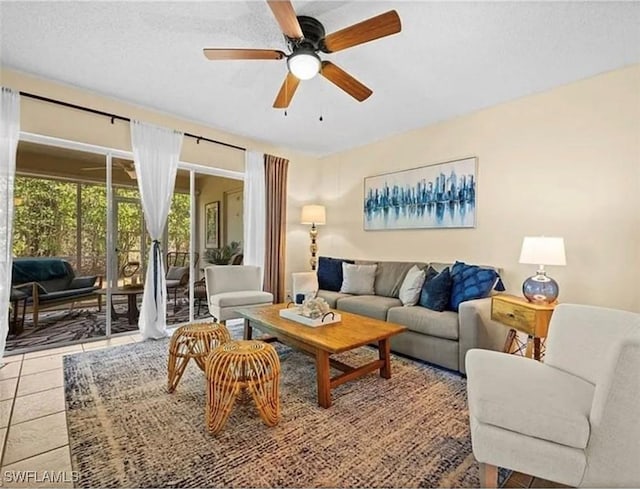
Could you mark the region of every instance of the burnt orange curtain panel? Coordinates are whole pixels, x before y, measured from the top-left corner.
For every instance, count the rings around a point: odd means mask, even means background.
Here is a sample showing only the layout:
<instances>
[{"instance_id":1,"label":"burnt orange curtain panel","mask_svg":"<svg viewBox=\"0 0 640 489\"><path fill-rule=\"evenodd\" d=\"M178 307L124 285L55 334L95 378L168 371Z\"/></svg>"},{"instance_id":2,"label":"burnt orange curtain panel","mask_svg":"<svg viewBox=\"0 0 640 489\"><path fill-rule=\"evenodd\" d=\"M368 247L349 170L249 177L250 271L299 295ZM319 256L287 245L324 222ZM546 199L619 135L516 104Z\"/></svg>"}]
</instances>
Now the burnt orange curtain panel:
<instances>
[{"instance_id":1,"label":"burnt orange curtain panel","mask_svg":"<svg viewBox=\"0 0 640 489\"><path fill-rule=\"evenodd\" d=\"M285 301L285 263L286 241L286 206L287 196L288 160L271 155L265 154L266 217L266 243L264 279L264 290L270 292L274 295L274 302L279 303Z\"/></svg>"}]
</instances>

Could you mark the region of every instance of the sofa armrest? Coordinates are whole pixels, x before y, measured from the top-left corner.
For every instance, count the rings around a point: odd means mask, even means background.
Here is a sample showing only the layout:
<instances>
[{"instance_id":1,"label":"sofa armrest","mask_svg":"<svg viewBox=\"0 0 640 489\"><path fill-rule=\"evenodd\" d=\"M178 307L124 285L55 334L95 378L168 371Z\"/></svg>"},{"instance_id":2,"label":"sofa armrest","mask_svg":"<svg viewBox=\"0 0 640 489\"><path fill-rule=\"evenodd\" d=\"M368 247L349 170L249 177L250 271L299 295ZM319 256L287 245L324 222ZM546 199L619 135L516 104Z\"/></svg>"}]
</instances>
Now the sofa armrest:
<instances>
[{"instance_id":1,"label":"sofa armrest","mask_svg":"<svg viewBox=\"0 0 640 489\"><path fill-rule=\"evenodd\" d=\"M491 319L491 297L488 298L466 301L460 304L459 313L459 371L466 374L465 359L467 351L473 348L478 348L497 351L502 351L504 347L506 336L508 332L508 328L504 325Z\"/></svg>"},{"instance_id":2,"label":"sofa armrest","mask_svg":"<svg viewBox=\"0 0 640 489\"><path fill-rule=\"evenodd\" d=\"M37 297L40 295L44 295L48 293L48 292L40 283L36 282L29 282L17 285L13 285L12 288L27 294L27 296L32 297Z\"/></svg>"},{"instance_id":3,"label":"sofa armrest","mask_svg":"<svg viewBox=\"0 0 640 489\"><path fill-rule=\"evenodd\" d=\"M69 289L89 288L94 286L98 278L97 274L93 276L74 277L69 285Z\"/></svg>"}]
</instances>

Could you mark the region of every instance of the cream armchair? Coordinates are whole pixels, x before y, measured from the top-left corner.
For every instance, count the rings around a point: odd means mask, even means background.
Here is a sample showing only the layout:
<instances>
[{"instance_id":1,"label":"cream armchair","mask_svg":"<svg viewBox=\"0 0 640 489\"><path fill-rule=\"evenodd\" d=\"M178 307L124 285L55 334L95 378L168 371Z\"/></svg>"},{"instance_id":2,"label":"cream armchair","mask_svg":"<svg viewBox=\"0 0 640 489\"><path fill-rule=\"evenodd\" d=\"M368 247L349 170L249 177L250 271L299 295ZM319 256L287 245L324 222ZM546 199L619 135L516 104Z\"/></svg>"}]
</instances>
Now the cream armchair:
<instances>
[{"instance_id":1,"label":"cream armchair","mask_svg":"<svg viewBox=\"0 0 640 489\"><path fill-rule=\"evenodd\" d=\"M297 294L305 294L303 295L311 294L315 297L319 289L318 280L316 272L297 272L292 274L292 301L296 302Z\"/></svg>"},{"instance_id":2,"label":"cream armchair","mask_svg":"<svg viewBox=\"0 0 640 489\"><path fill-rule=\"evenodd\" d=\"M556 308L551 320L545 364L525 358L496 352L474 349L467 353L468 398L473 452L475 457L481 464L481 482L483 487L496 487L497 465L548 480L577 487L640 487L640 314L596 307L562 304Z\"/></svg>"},{"instance_id":3,"label":"cream armchair","mask_svg":"<svg viewBox=\"0 0 640 489\"><path fill-rule=\"evenodd\" d=\"M269 305L273 303L273 294L262 291L261 274L261 268L256 266L220 265L213 265L205 268L205 278L208 304L210 313L217 321L223 322L229 319L241 318L235 311L238 308L256 306Z\"/></svg>"}]
</instances>

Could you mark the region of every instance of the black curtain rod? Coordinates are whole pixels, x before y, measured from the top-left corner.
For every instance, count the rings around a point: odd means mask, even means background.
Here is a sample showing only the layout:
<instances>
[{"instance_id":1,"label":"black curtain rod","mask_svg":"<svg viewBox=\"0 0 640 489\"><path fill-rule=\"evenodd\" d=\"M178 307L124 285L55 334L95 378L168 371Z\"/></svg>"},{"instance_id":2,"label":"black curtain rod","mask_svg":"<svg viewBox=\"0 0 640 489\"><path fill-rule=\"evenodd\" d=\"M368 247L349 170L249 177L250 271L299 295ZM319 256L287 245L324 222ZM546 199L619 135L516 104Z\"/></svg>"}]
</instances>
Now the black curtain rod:
<instances>
[{"instance_id":1,"label":"black curtain rod","mask_svg":"<svg viewBox=\"0 0 640 489\"><path fill-rule=\"evenodd\" d=\"M128 122L132 120L126 117L74 104L46 97L26 92L20 91L20 95L29 98L83 111L111 118L112 125L115 119ZM196 139L198 145L200 141L204 141L244 151L246 151L246 148L228 143L200 136L185 132L184 136L190 137Z\"/></svg>"}]
</instances>

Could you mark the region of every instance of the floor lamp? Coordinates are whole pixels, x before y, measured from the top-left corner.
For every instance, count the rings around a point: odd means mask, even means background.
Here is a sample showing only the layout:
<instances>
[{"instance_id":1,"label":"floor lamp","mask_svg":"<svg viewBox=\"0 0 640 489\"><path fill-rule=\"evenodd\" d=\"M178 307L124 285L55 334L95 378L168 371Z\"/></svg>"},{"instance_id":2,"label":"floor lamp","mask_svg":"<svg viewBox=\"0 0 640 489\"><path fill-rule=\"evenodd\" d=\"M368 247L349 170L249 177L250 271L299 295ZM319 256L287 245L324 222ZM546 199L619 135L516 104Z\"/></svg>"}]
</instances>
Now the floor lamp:
<instances>
[{"instance_id":1,"label":"floor lamp","mask_svg":"<svg viewBox=\"0 0 640 489\"><path fill-rule=\"evenodd\" d=\"M317 258L316 256L317 252L317 248L316 239L318 234L317 225L324 225L326 222L326 216L325 207L321 205L306 205L302 207L301 220L301 224L311 224L311 228L310 233L311 243L310 247L311 255L310 263L313 270L316 270Z\"/></svg>"}]
</instances>

